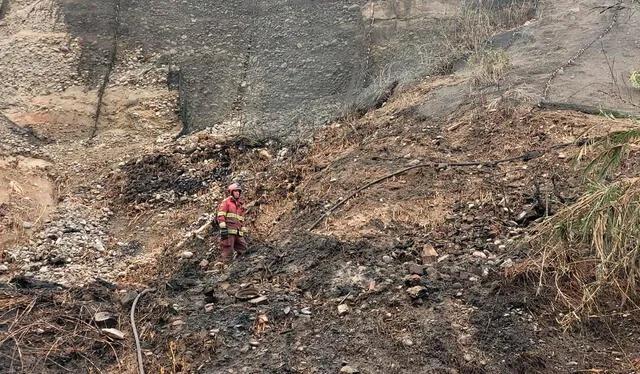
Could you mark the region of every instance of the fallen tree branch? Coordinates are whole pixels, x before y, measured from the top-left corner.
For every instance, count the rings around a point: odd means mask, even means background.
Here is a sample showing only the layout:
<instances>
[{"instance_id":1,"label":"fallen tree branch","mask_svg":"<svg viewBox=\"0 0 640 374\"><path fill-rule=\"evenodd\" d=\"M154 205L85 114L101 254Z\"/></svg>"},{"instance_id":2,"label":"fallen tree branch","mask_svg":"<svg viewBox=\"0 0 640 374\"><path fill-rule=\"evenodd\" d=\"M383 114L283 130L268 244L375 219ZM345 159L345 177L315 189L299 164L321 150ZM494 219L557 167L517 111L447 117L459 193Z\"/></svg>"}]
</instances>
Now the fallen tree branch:
<instances>
[{"instance_id":1,"label":"fallen tree branch","mask_svg":"<svg viewBox=\"0 0 640 374\"><path fill-rule=\"evenodd\" d=\"M198 236L210 228L215 218L216 217L213 217L200 227L199 228L188 233L187 234L184 239L179 242L174 249L178 249L185 245L188 241L192 239L193 237Z\"/></svg>"},{"instance_id":2,"label":"fallen tree branch","mask_svg":"<svg viewBox=\"0 0 640 374\"><path fill-rule=\"evenodd\" d=\"M605 109L593 106L579 104L560 102L554 102L542 101L537 104L538 108L549 110L569 110L581 112L587 114L598 115L605 114L610 115L617 118L627 118L631 119L640 120L640 116L634 115L629 113L616 110Z\"/></svg>"},{"instance_id":3,"label":"fallen tree branch","mask_svg":"<svg viewBox=\"0 0 640 374\"><path fill-rule=\"evenodd\" d=\"M391 173L377 179L359 188L345 198L334 205L311 225L308 231L312 231L315 227L327 217L335 210L362 191L385 180L414 169L428 167L436 167L439 169L450 167L486 166L497 166L498 164L516 161L528 161L540 157L549 150L546 151L531 151L519 156L505 159L481 162L482 161L450 163L436 163L432 162L419 164L410 166ZM568 146L574 144L573 142L555 145L548 149L554 149Z\"/></svg>"}]
</instances>

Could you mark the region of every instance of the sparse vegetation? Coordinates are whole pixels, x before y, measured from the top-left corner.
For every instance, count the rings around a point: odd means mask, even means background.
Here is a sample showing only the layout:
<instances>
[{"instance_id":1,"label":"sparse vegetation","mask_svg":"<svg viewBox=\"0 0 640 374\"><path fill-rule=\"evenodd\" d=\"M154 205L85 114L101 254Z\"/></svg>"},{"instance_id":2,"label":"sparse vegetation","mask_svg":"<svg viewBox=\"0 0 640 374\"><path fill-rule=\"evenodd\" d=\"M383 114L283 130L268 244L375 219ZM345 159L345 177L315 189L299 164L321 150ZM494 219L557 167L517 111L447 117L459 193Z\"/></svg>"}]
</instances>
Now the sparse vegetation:
<instances>
[{"instance_id":1,"label":"sparse vegetation","mask_svg":"<svg viewBox=\"0 0 640 374\"><path fill-rule=\"evenodd\" d=\"M634 71L630 73L629 80L632 86L636 88L640 89L640 71Z\"/></svg>"},{"instance_id":2,"label":"sparse vegetation","mask_svg":"<svg viewBox=\"0 0 640 374\"><path fill-rule=\"evenodd\" d=\"M489 3L478 0L468 0L461 9L457 17L443 22L440 28L442 31L440 37L443 49L450 52L449 58L458 59L473 52L478 53L486 49L487 43L491 36L499 32L522 24L536 15L538 1L513 0L507 3L494 1Z\"/></svg>"},{"instance_id":3,"label":"sparse vegetation","mask_svg":"<svg viewBox=\"0 0 640 374\"><path fill-rule=\"evenodd\" d=\"M558 299L571 309L560 322L567 326L576 321L582 321L587 318L626 309L638 309L640 270L640 178L622 180L607 185L597 183L592 185L589 191L575 204L562 211L544 223L534 241L542 245L539 255L541 260L539 264L540 275L539 292L544 284L554 285Z\"/></svg>"},{"instance_id":4,"label":"sparse vegetation","mask_svg":"<svg viewBox=\"0 0 640 374\"><path fill-rule=\"evenodd\" d=\"M511 65L508 55L503 50L481 50L472 54L468 61L468 63L472 70L472 78L474 86L481 86L493 84L498 85L505 76Z\"/></svg>"},{"instance_id":5,"label":"sparse vegetation","mask_svg":"<svg viewBox=\"0 0 640 374\"><path fill-rule=\"evenodd\" d=\"M586 146L582 153L584 154L590 148L596 147L601 149L600 153L586 166L585 172L590 175L594 175L600 181L604 179L613 169L619 165L625 155L629 152L631 147L637 139L640 139L640 127L613 132L591 146Z\"/></svg>"}]
</instances>

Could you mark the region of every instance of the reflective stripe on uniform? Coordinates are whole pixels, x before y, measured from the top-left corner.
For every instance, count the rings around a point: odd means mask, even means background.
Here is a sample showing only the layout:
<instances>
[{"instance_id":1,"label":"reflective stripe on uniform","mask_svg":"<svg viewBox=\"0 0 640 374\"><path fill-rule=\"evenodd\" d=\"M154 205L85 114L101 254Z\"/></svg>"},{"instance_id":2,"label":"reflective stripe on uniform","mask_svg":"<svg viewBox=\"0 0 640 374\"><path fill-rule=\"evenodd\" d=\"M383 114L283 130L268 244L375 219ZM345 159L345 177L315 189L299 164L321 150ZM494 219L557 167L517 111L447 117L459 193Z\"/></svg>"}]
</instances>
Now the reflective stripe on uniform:
<instances>
[{"instance_id":1,"label":"reflective stripe on uniform","mask_svg":"<svg viewBox=\"0 0 640 374\"><path fill-rule=\"evenodd\" d=\"M228 218L235 218L239 220L239 221L243 221L244 219L244 217L240 215L238 215L234 213L227 213L226 216Z\"/></svg>"},{"instance_id":2,"label":"reflective stripe on uniform","mask_svg":"<svg viewBox=\"0 0 640 374\"><path fill-rule=\"evenodd\" d=\"M224 229L225 227L226 229L226 222L220 222L219 225L219 227Z\"/></svg>"},{"instance_id":3,"label":"reflective stripe on uniform","mask_svg":"<svg viewBox=\"0 0 640 374\"><path fill-rule=\"evenodd\" d=\"M218 211L218 216L223 216L227 218L234 218L238 220L239 221L244 221L244 217L240 215L238 215L234 213L228 213L220 211L219 213Z\"/></svg>"},{"instance_id":4,"label":"reflective stripe on uniform","mask_svg":"<svg viewBox=\"0 0 640 374\"><path fill-rule=\"evenodd\" d=\"M243 231L239 231L236 229L229 229L228 232L229 234L243 236L244 234L244 232Z\"/></svg>"}]
</instances>

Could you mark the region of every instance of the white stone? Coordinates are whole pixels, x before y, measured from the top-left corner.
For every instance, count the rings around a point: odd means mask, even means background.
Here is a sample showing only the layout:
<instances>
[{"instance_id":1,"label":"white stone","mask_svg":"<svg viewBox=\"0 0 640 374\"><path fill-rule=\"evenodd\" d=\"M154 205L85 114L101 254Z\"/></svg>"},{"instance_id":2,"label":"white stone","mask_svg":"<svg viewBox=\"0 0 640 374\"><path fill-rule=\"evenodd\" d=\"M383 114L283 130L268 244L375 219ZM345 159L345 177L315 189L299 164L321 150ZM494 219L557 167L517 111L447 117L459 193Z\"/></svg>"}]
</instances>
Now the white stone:
<instances>
[{"instance_id":1,"label":"white stone","mask_svg":"<svg viewBox=\"0 0 640 374\"><path fill-rule=\"evenodd\" d=\"M106 335L112 338L122 340L124 339L124 333L117 329L113 328L104 328L100 330Z\"/></svg>"},{"instance_id":2,"label":"white stone","mask_svg":"<svg viewBox=\"0 0 640 374\"><path fill-rule=\"evenodd\" d=\"M356 369L350 366L346 365L347 366L343 366L340 370L340 373L352 374L356 374L360 372Z\"/></svg>"},{"instance_id":3,"label":"white stone","mask_svg":"<svg viewBox=\"0 0 640 374\"><path fill-rule=\"evenodd\" d=\"M480 251L475 251L471 254L475 257L482 258L484 259L488 257L487 256L484 252Z\"/></svg>"},{"instance_id":4,"label":"white stone","mask_svg":"<svg viewBox=\"0 0 640 374\"><path fill-rule=\"evenodd\" d=\"M344 315L348 313L349 311L349 306L345 304L342 304L338 305L338 315Z\"/></svg>"}]
</instances>

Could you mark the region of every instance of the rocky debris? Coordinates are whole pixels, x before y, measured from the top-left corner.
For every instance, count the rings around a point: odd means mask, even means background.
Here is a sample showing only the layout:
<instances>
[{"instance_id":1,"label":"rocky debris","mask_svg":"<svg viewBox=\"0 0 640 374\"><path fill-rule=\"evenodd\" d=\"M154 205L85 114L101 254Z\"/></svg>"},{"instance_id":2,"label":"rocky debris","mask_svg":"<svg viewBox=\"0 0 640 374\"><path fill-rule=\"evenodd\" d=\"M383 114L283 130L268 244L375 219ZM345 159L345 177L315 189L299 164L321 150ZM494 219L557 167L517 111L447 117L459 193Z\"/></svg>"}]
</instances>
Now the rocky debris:
<instances>
[{"instance_id":1,"label":"rocky debris","mask_svg":"<svg viewBox=\"0 0 640 374\"><path fill-rule=\"evenodd\" d=\"M129 309L132 305L138 295L138 292L134 291L127 291L123 290L123 292L121 296L119 302L120 300L121 305L127 309Z\"/></svg>"},{"instance_id":2,"label":"rocky debris","mask_svg":"<svg viewBox=\"0 0 640 374\"><path fill-rule=\"evenodd\" d=\"M63 199L51 216L43 222L43 226L27 244L19 247L6 249L9 255L16 263L21 263L20 268L25 276L35 276L46 281L55 281L64 285L86 284L98 277L111 281L136 268L137 264L151 262L149 255L131 257L128 248L128 243L115 242L108 232L107 224L113 213L107 209L93 209L83 201L67 197Z\"/></svg>"},{"instance_id":3,"label":"rocky debris","mask_svg":"<svg viewBox=\"0 0 640 374\"><path fill-rule=\"evenodd\" d=\"M260 297L249 300L247 301L251 304L253 304L255 305L263 303L267 301L268 299L268 297L266 296L260 296Z\"/></svg>"},{"instance_id":4,"label":"rocky debris","mask_svg":"<svg viewBox=\"0 0 640 374\"><path fill-rule=\"evenodd\" d=\"M300 310L300 314L307 315L311 315L312 313L310 309L311 308L305 307Z\"/></svg>"},{"instance_id":5,"label":"rocky debris","mask_svg":"<svg viewBox=\"0 0 640 374\"><path fill-rule=\"evenodd\" d=\"M411 263L412 264L408 264L408 273L410 274L423 275L424 273L424 271L422 265Z\"/></svg>"},{"instance_id":6,"label":"rocky debris","mask_svg":"<svg viewBox=\"0 0 640 374\"><path fill-rule=\"evenodd\" d=\"M422 260L424 264L426 264L434 261L438 257L438 253L435 249L431 244L425 244L423 247L421 254Z\"/></svg>"},{"instance_id":7,"label":"rocky debris","mask_svg":"<svg viewBox=\"0 0 640 374\"><path fill-rule=\"evenodd\" d=\"M20 127L13 123L0 112L0 139L3 139L0 143L0 157L5 156L15 156L19 155L37 158L47 158L48 154L39 145L40 141L30 129Z\"/></svg>"},{"instance_id":8,"label":"rocky debris","mask_svg":"<svg viewBox=\"0 0 640 374\"><path fill-rule=\"evenodd\" d=\"M0 87L0 107L22 105L28 107L33 104L21 101L21 98L39 95L48 95L54 92L61 92L71 86L84 86L84 79L75 69L81 53L80 42L77 38L70 38L67 34L61 33L38 34L34 33L24 33L19 36L14 36L10 43L4 43L0 51L0 60L2 64L0 71L0 79L3 83ZM27 59L29 63L23 63Z\"/></svg>"},{"instance_id":9,"label":"rocky debris","mask_svg":"<svg viewBox=\"0 0 640 374\"><path fill-rule=\"evenodd\" d=\"M114 320L116 316L113 314L109 312L98 312L94 314L94 321L97 322L105 322L110 320Z\"/></svg>"},{"instance_id":10,"label":"rocky debris","mask_svg":"<svg viewBox=\"0 0 640 374\"><path fill-rule=\"evenodd\" d=\"M405 276L404 280L406 285L411 287L419 285L422 281L422 277L420 275L414 274L409 275Z\"/></svg>"},{"instance_id":11,"label":"rocky debris","mask_svg":"<svg viewBox=\"0 0 640 374\"><path fill-rule=\"evenodd\" d=\"M168 64L158 63L162 55L159 53L153 53L140 47L133 49L124 49L119 53L116 65L111 74L109 87L130 87L134 88L149 87L167 87L167 78L172 67ZM173 107L158 106L160 107L151 108L155 111L157 116L167 116Z\"/></svg>"}]
</instances>

